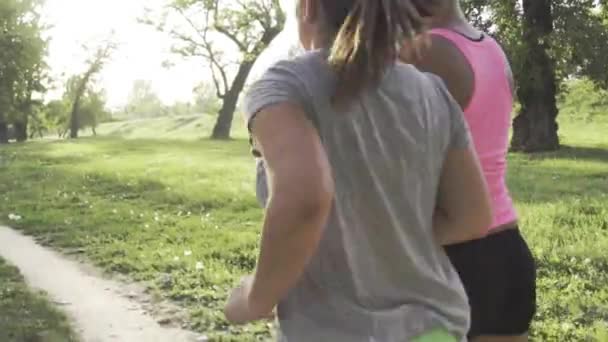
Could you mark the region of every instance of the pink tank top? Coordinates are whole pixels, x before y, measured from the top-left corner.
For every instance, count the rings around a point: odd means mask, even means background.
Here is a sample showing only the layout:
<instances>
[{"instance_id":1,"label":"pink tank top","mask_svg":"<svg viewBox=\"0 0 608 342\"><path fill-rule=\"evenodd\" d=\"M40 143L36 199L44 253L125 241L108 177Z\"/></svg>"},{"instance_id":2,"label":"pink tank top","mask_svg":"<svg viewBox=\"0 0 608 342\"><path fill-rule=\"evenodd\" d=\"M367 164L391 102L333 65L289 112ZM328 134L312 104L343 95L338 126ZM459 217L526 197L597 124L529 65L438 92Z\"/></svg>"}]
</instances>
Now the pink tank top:
<instances>
[{"instance_id":1,"label":"pink tank top","mask_svg":"<svg viewBox=\"0 0 608 342\"><path fill-rule=\"evenodd\" d=\"M468 106L464 111L491 195L494 214L494 219L490 230L517 220L517 214L506 184L507 157L509 140L509 130L511 126L511 115L513 108L513 97L507 72L508 62L500 45L493 39L486 35L480 40L473 40L453 31L444 29L433 29L431 33L442 37L452 42L464 55L470 64L474 73L474 90L473 95Z\"/></svg>"}]
</instances>

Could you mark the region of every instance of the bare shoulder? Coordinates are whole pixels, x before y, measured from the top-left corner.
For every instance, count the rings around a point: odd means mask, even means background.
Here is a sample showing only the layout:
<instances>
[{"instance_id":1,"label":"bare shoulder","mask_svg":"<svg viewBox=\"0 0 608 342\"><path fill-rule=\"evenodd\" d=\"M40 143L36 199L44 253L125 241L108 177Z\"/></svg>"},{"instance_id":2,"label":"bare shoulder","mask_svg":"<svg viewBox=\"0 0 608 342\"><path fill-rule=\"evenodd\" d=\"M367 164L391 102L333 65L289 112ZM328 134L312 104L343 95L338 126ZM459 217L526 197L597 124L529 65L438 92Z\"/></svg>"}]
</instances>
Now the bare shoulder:
<instances>
[{"instance_id":1,"label":"bare shoulder","mask_svg":"<svg viewBox=\"0 0 608 342\"><path fill-rule=\"evenodd\" d=\"M429 47L425 49L420 57L414 61L409 61L422 71L433 73L441 78L445 83L452 95L463 109L467 107L472 97L474 89L474 72L468 60L458 47L448 39L442 36L434 34L430 34L430 43Z\"/></svg>"}]
</instances>

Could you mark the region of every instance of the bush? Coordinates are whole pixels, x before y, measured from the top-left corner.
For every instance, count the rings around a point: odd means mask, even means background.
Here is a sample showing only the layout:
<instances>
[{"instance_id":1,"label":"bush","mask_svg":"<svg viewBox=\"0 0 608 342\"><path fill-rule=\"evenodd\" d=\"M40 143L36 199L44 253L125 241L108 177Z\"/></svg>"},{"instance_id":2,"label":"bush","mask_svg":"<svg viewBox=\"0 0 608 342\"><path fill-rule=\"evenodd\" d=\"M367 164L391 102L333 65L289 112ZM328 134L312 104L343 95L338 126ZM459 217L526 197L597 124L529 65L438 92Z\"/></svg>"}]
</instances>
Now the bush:
<instances>
[{"instance_id":1,"label":"bush","mask_svg":"<svg viewBox=\"0 0 608 342\"><path fill-rule=\"evenodd\" d=\"M608 120L608 91L601 89L594 83L591 80L584 78L578 79L571 79L564 82L562 90L560 94L558 104L560 111L560 117L566 119L577 121L583 121L588 122L602 120Z\"/></svg>"}]
</instances>

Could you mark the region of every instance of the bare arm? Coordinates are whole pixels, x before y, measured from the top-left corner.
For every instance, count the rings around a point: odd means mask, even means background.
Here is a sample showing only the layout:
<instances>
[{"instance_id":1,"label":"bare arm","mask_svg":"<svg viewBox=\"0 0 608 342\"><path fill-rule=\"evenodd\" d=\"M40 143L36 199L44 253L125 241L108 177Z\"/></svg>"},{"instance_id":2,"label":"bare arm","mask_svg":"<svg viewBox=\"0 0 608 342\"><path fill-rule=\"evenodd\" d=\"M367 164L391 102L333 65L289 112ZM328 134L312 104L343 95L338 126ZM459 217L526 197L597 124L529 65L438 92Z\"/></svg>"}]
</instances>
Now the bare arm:
<instances>
[{"instance_id":1,"label":"bare arm","mask_svg":"<svg viewBox=\"0 0 608 342\"><path fill-rule=\"evenodd\" d=\"M492 212L490 198L482 171L474 150L471 146L464 149L457 148L449 150L443 169L439 187L437 207L434 218L434 229L439 242L443 245L459 243L483 237L492 223Z\"/></svg>"},{"instance_id":2,"label":"bare arm","mask_svg":"<svg viewBox=\"0 0 608 342\"><path fill-rule=\"evenodd\" d=\"M250 305L258 312L270 312L298 280L316 249L332 205L334 190L331 169L325 152L317 132L300 107L294 104L284 103L268 107L259 112L252 126L252 133L265 159L269 179L270 195L265 217L260 254L249 298Z\"/></svg>"},{"instance_id":3,"label":"bare arm","mask_svg":"<svg viewBox=\"0 0 608 342\"><path fill-rule=\"evenodd\" d=\"M449 150L444 166L439 189L437 208L434 215L434 228L438 239L442 245L459 243L483 237L492 223L492 214L490 198L482 171L475 150L471 144L466 147L460 146ZM459 49L452 43L443 37L431 34L431 44L421 57L415 59L404 60L413 64L419 69L439 76L445 84L448 91L461 109L466 110L473 95L474 87L474 73L468 61ZM463 138L466 133L466 129L463 122L458 122L455 133ZM457 121L463 121L462 113L458 113Z\"/></svg>"}]
</instances>

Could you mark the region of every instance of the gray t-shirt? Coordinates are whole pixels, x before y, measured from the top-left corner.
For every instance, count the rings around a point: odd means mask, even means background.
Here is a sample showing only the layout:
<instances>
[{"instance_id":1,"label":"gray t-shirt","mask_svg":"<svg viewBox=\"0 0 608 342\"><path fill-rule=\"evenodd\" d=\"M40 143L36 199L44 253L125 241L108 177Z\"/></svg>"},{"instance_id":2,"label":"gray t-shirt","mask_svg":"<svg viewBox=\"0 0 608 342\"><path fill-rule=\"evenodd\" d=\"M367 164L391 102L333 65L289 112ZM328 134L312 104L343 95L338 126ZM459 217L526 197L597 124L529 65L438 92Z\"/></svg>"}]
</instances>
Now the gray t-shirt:
<instances>
[{"instance_id":1,"label":"gray t-shirt","mask_svg":"<svg viewBox=\"0 0 608 342\"><path fill-rule=\"evenodd\" d=\"M318 131L331 165L335 181L335 203L319 247L301 279L279 306L280 340L292 342L342 342L403 342L435 328L444 328L464 340L469 324L469 308L466 295L458 276L441 246L436 242L432 229L432 220L443 163L449 148L467 148L470 139L462 112L437 76L420 72L412 66L398 63L391 67L378 88L369 90L361 94L348 112L336 112L329 101L336 85L335 75L328 66L323 51L308 52L293 60L279 62L269 69L251 88L246 98L245 109L248 120L253 120L258 112L268 106L288 101L301 104ZM267 199L266 182L263 166L262 162L258 166L258 196L264 204Z\"/></svg>"}]
</instances>

